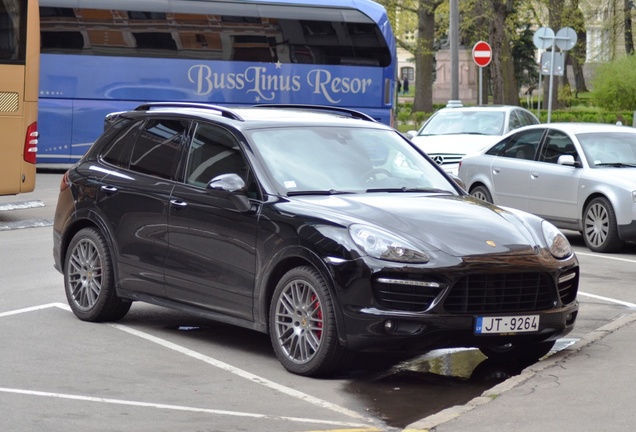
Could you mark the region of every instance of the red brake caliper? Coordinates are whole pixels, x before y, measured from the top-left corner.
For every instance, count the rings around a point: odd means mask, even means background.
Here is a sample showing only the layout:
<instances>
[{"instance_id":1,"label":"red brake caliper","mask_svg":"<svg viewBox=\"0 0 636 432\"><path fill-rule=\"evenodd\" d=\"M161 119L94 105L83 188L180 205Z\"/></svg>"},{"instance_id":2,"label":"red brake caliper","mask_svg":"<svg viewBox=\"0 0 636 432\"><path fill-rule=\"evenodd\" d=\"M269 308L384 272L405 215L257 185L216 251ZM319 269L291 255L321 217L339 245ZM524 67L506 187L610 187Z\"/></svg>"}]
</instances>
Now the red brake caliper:
<instances>
[{"instance_id":1,"label":"red brake caliper","mask_svg":"<svg viewBox=\"0 0 636 432\"><path fill-rule=\"evenodd\" d=\"M317 317L320 321L318 324L318 327L321 328L323 327L322 319L323 319L322 309L321 309L319 300L318 302L315 294L312 294L311 301L312 299L312 303L315 302L314 310L318 310ZM323 331L318 331L316 334L319 340L321 338L322 332Z\"/></svg>"}]
</instances>

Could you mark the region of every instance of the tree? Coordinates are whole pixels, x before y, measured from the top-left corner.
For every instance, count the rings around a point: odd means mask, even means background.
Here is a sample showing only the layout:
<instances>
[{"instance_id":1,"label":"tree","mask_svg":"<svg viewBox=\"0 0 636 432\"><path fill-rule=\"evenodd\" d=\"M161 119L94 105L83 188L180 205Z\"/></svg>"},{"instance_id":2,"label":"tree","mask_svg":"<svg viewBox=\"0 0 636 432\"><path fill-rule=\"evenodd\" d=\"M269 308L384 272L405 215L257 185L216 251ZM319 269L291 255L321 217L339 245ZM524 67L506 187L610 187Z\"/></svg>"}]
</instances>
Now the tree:
<instances>
[{"instance_id":1,"label":"tree","mask_svg":"<svg viewBox=\"0 0 636 432\"><path fill-rule=\"evenodd\" d=\"M491 74L493 89L493 103L498 104L506 104L519 105L519 96L511 50L511 40L508 29L508 18L514 12L515 0L489 0L493 10L493 16L490 27L491 38L493 50Z\"/></svg>"},{"instance_id":2,"label":"tree","mask_svg":"<svg viewBox=\"0 0 636 432\"><path fill-rule=\"evenodd\" d=\"M429 112L433 111L433 100L432 93L434 76L435 54L435 10L445 0L382 0L378 2L383 4L387 10L391 10L389 17L393 26L396 30L396 40L398 45L414 55L416 68L416 83L414 95L413 112L422 111ZM403 33L398 22L409 22L408 15L416 17L417 38L415 43L409 43L402 37Z\"/></svg>"},{"instance_id":3,"label":"tree","mask_svg":"<svg viewBox=\"0 0 636 432\"><path fill-rule=\"evenodd\" d=\"M624 30L625 48L627 55L634 55L634 44L632 31L631 8L635 6L632 0L624 0Z\"/></svg>"},{"instance_id":4,"label":"tree","mask_svg":"<svg viewBox=\"0 0 636 432\"><path fill-rule=\"evenodd\" d=\"M461 27L464 38L469 46L480 40L488 40L492 48L492 59L487 71L490 78L494 103L519 104L519 86L517 82L518 69L519 65L515 65L515 59L512 54L512 46L519 38L516 12L522 2L518 0L472 0L461 2L462 12L463 17Z\"/></svg>"},{"instance_id":5,"label":"tree","mask_svg":"<svg viewBox=\"0 0 636 432\"><path fill-rule=\"evenodd\" d=\"M520 90L522 86L533 88L538 84L538 67L536 59L536 48L533 41L534 31L529 23L523 25L523 30L519 30L518 37L513 41L512 48L512 54L516 80Z\"/></svg>"},{"instance_id":6,"label":"tree","mask_svg":"<svg viewBox=\"0 0 636 432\"><path fill-rule=\"evenodd\" d=\"M568 54L571 61L574 77L576 93L588 91L585 81L583 70L583 65L586 60L586 39L585 18L579 6L579 0L571 0L570 4L565 15L568 19L569 26L573 28L577 35L577 43Z\"/></svg>"}]
</instances>

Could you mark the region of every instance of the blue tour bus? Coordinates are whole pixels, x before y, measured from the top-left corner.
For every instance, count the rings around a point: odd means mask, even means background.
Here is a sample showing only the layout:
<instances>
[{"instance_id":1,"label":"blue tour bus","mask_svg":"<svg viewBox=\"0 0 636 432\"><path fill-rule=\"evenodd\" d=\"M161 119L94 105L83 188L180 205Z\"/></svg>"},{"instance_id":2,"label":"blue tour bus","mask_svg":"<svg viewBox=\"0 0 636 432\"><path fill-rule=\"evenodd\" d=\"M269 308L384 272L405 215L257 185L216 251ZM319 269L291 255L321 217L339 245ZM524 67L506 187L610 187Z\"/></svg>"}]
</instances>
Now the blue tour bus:
<instances>
[{"instance_id":1,"label":"blue tour bus","mask_svg":"<svg viewBox=\"0 0 636 432\"><path fill-rule=\"evenodd\" d=\"M371 0L221 0L40 0L41 35L38 166L60 167L77 162L103 130L104 118L107 113L129 109L149 101L185 101L232 105L268 103L324 104L358 109L387 124L392 123L396 58L395 40L384 8Z\"/></svg>"}]
</instances>

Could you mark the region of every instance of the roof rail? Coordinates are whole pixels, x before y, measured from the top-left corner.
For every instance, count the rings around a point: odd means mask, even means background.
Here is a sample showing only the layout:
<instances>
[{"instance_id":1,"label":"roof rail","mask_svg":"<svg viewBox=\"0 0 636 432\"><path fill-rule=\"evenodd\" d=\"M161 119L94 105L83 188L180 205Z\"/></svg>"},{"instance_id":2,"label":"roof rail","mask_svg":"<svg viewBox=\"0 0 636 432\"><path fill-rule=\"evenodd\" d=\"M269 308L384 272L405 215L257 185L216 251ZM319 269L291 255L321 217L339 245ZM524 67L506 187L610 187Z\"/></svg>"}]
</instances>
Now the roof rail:
<instances>
[{"instance_id":1,"label":"roof rail","mask_svg":"<svg viewBox=\"0 0 636 432\"><path fill-rule=\"evenodd\" d=\"M148 111L154 108L192 108L213 110L219 112L224 117L240 121L244 121L244 119L236 113L228 108L216 105L201 103L179 102L153 102L140 105L134 111Z\"/></svg>"},{"instance_id":2,"label":"roof rail","mask_svg":"<svg viewBox=\"0 0 636 432\"><path fill-rule=\"evenodd\" d=\"M320 111L324 111L336 113L345 114L350 117L367 121L378 122L372 117L359 111L347 108L321 105L301 104L258 104L254 107L276 108Z\"/></svg>"}]
</instances>

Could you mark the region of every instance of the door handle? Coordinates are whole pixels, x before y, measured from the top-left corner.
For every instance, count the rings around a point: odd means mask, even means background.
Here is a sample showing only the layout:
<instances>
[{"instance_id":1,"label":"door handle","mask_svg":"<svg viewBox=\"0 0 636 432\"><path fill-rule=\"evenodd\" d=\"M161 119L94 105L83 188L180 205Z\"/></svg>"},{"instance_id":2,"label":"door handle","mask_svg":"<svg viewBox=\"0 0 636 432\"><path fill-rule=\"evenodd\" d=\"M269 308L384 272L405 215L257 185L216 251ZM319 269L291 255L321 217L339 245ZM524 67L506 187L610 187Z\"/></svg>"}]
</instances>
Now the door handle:
<instances>
[{"instance_id":1,"label":"door handle","mask_svg":"<svg viewBox=\"0 0 636 432\"><path fill-rule=\"evenodd\" d=\"M533 179L535 179L539 177L539 173L537 172L531 172L530 174Z\"/></svg>"},{"instance_id":2,"label":"door handle","mask_svg":"<svg viewBox=\"0 0 636 432\"><path fill-rule=\"evenodd\" d=\"M117 187L104 185L100 187L102 191L108 194L113 194L117 192L119 190L116 188Z\"/></svg>"},{"instance_id":3,"label":"door handle","mask_svg":"<svg viewBox=\"0 0 636 432\"><path fill-rule=\"evenodd\" d=\"M171 199L170 202L171 206L180 209L187 207L188 204L184 201L176 199Z\"/></svg>"}]
</instances>

